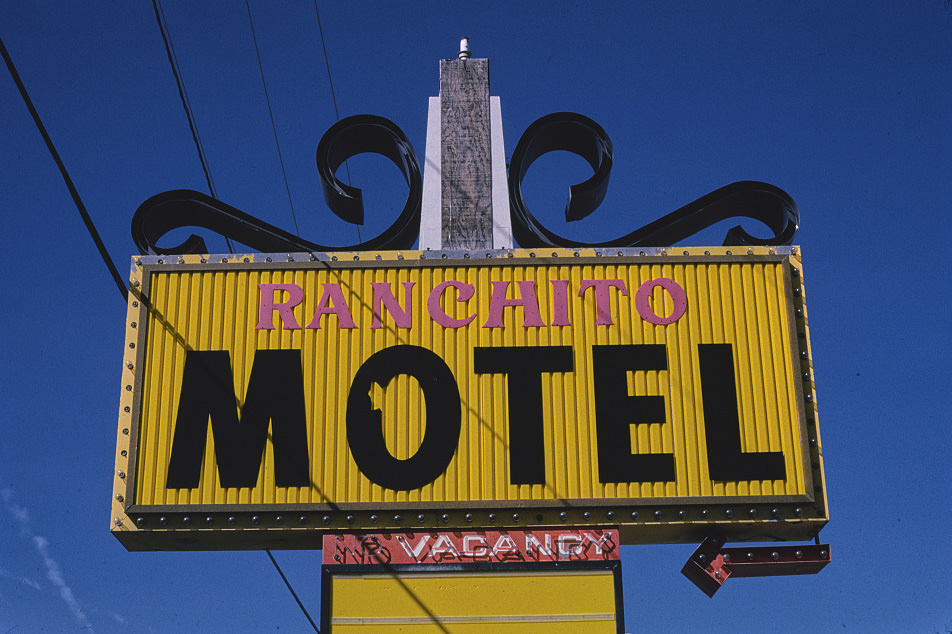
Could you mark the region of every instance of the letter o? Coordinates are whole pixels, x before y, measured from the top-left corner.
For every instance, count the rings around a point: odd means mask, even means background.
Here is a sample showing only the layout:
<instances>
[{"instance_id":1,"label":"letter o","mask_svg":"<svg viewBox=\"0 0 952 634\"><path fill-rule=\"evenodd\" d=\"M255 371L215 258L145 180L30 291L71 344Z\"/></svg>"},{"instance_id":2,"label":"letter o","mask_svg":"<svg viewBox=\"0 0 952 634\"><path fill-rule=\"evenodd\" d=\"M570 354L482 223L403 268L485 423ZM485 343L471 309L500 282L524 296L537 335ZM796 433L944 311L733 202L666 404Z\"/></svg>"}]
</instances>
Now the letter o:
<instances>
[{"instance_id":1,"label":"letter o","mask_svg":"<svg viewBox=\"0 0 952 634\"><path fill-rule=\"evenodd\" d=\"M457 384L451 370L438 355L422 347L407 345L396 345L379 351L366 360L357 371L348 394L346 414L346 434L351 453L361 473L373 482L385 488L401 491L417 489L433 481L444 472L455 455L461 430L461 400ZM406 460L397 459L387 450L382 427L382 411L373 408L369 393L374 382L384 388L400 373L415 377L423 392L427 416L427 423L422 443L416 453Z\"/></svg>"},{"instance_id":2,"label":"letter o","mask_svg":"<svg viewBox=\"0 0 952 634\"><path fill-rule=\"evenodd\" d=\"M675 322L683 316L687 307L687 298L684 289L672 279L663 277L647 281L638 288L635 297L635 303L637 311L643 320L655 325L668 325ZM673 309L669 317L658 316L653 310L649 302L654 288L659 286L667 290L673 300Z\"/></svg>"}]
</instances>

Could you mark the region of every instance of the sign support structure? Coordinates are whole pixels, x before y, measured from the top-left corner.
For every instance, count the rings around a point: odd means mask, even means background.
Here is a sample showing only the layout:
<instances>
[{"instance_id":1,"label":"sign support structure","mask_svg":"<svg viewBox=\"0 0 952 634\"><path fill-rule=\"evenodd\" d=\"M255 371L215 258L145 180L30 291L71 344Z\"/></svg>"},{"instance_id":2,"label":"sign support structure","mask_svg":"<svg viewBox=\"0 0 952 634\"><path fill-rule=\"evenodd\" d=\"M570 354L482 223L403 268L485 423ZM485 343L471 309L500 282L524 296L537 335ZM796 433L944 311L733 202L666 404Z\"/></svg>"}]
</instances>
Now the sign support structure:
<instances>
[{"instance_id":1,"label":"sign support structure","mask_svg":"<svg viewBox=\"0 0 952 634\"><path fill-rule=\"evenodd\" d=\"M132 227L144 256L133 258L112 512L112 532L129 550L322 549L322 632L444 631L442 624L458 623L468 631L624 633L619 549L623 543L702 543L681 571L711 597L729 577L817 573L831 558L817 536L829 518L799 248L790 245L800 220L793 201L778 188L748 181L729 185L611 244L571 246L531 218L518 190L528 165L544 152L561 149L584 153L596 175L571 189L566 218L579 219L597 208L606 190L612 150L606 132L588 118L564 112L540 119L518 145L518 173L507 176L499 97L490 96L488 59L471 59L465 37L458 58L440 61L440 96L430 98L423 177L406 137L392 122L368 115L336 124L318 147L324 190L334 214L362 223L360 190L335 183L334 169L353 152L378 152L400 164L411 191L402 215L386 235L348 251L321 250L213 199L179 191L153 197L137 210ZM153 248L156 238L180 223L192 207L200 209L201 226L237 227L250 241L290 252L209 256L194 235L173 255ZM639 246L642 238L679 235L733 214L760 219L773 228L777 239L759 244L737 226L724 247ZM810 541L815 545L724 549L725 541ZM513 248L513 214L519 240L536 241L531 248ZM419 249L399 248L411 242L418 222Z\"/></svg>"}]
</instances>

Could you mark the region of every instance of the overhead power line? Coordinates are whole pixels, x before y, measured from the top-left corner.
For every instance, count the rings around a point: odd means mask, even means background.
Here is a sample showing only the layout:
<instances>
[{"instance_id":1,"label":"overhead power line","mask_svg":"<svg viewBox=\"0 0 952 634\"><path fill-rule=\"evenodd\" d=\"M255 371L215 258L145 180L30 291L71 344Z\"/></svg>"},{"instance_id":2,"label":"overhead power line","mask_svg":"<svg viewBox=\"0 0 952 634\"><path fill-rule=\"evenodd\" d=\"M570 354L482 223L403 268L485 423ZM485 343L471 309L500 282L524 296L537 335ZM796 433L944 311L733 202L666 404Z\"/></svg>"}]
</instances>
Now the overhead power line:
<instances>
[{"instance_id":1,"label":"overhead power line","mask_svg":"<svg viewBox=\"0 0 952 634\"><path fill-rule=\"evenodd\" d=\"M125 302L127 298L128 289L115 264L108 252L72 181L66 168L60 157L39 116L15 67L2 38L0 38L0 52L17 87L54 161L59 169L79 213L102 258L115 282Z\"/></svg>"},{"instance_id":2,"label":"overhead power line","mask_svg":"<svg viewBox=\"0 0 952 634\"><path fill-rule=\"evenodd\" d=\"M334 107L336 120L340 122L340 117L334 88L331 73L323 31L318 7L317 0L314 0L314 5L319 31L328 79L333 103ZM348 185L352 185L348 162L345 159L344 163L348 181ZM360 226L356 225L358 237L358 241L362 242L360 231Z\"/></svg>"},{"instance_id":3,"label":"overhead power line","mask_svg":"<svg viewBox=\"0 0 952 634\"><path fill-rule=\"evenodd\" d=\"M290 207L297 235L300 236L300 232L289 187L285 168L278 138L266 82L257 41L249 2L246 0L246 5L261 78L265 93L273 133L288 197ZM269 549L265 551L301 610L317 634L321 633L316 625Z\"/></svg>"},{"instance_id":4,"label":"overhead power line","mask_svg":"<svg viewBox=\"0 0 952 634\"><path fill-rule=\"evenodd\" d=\"M152 2L157 21L163 40L173 75L176 81L179 94L188 122L193 140L197 150L210 193L214 198L218 199L217 193L203 148L198 130L193 117L186 89L181 74L174 48L168 30L168 26L160 0L153 0ZM230 238L224 236L230 253L234 253L234 249Z\"/></svg>"},{"instance_id":5,"label":"overhead power line","mask_svg":"<svg viewBox=\"0 0 952 634\"><path fill-rule=\"evenodd\" d=\"M320 631L309 614L288 580L269 549L265 551L295 600L317 634L320 634Z\"/></svg>"},{"instance_id":6,"label":"overhead power line","mask_svg":"<svg viewBox=\"0 0 952 634\"><path fill-rule=\"evenodd\" d=\"M295 229L296 234L300 237L300 232L294 209L285 168L278 138L266 82L255 33L249 0L246 0L246 6L247 10L260 73L265 95L275 142L283 175Z\"/></svg>"},{"instance_id":7,"label":"overhead power line","mask_svg":"<svg viewBox=\"0 0 952 634\"><path fill-rule=\"evenodd\" d=\"M177 84L179 95L185 111L192 136L197 150L211 195L217 199L217 193L209 171L206 159L197 129L195 125L185 87L180 75L178 63L170 37L167 32L167 24L160 0L153 0L152 2L157 21L163 40L171 68Z\"/></svg>"},{"instance_id":8,"label":"overhead power line","mask_svg":"<svg viewBox=\"0 0 952 634\"><path fill-rule=\"evenodd\" d=\"M319 30L328 78L337 121L341 120L340 119L331 73L323 31L321 23L317 0L314 0L314 4Z\"/></svg>"},{"instance_id":9,"label":"overhead power line","mask_svg":"<svg viewBox=\"0 0 952 634\"><path fill-rule=\"evenodd\" d=\"M186 90L180 72L171 39L167 32L167 23L162 9L160 0L152 0L157 22L161 32L172 71L176 81L180 97L199 156L210 192L213 197L218 198L195 123L192 114ZM319 630L270 551L266 550L269 558L303 613L317 634L321 634ZM230 252L234 252L230 239L226 237ZM250 6L248 6L249 20L251 19ZM254 39L254 28L252 22L252 33ZM267 88L265 83L266 100L267 98ZM272 115L272 127L274 131L274 124ZM255 40L255 46L257 54L257 44ZM262 80L264 83L264 76L262 71ZM268 105L270 113L270 103L268 99ZM275 131L275 139L277 144L277 136ZM287 180L285 175L285 183L287 188ZM259 70L261 65L259 56ZM292 202L292 216L294 211ZM280 146L278 149L280 159ZM282 172L284 170L282 159ZM289 202L290 193L288 189ZM297 222L295 217L295 227Z\"/></svg>"}]
</instances>

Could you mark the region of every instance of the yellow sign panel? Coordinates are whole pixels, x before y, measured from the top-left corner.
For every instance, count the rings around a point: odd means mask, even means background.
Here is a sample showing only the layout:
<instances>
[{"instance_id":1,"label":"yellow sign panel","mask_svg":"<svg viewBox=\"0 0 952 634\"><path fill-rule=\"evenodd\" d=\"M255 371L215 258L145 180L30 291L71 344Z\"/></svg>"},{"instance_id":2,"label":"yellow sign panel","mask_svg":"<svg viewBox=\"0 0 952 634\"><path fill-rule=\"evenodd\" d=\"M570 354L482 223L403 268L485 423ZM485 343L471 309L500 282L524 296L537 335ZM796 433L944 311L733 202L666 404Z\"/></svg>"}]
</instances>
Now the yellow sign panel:
<instances>
[{"instance_id":1,"label":"yellow sign panel","mask_svg":"<svg viewBox=\"0 0 952 634\"><path fill-rule=\"evenodd\" d=\"M623 631L620 615L616 613L616 600L621 596L617 568L565 570L498 570L479 572L338 572L333 569L353 567L325 566L322 631L359 634L369 632L488 634L502 631L517 634L616 634Z\"/></svg>"},{"instance_id":2,"label":"yellow sign panel","mask_svg":"<svg viewBox=\"0 0 952 634\"><path fill-rule=\"evenodd\" d=\"M619 524L624 541L695 541L698 527L716 521L737 537L806 538L827 520L799 260L795 248L758 248L740 257L720 248L605 257L590 251L489 252L493 257L448 260L427 253L326 255L236 256L222 259L137 257L133 272L114 529L128 547L217 547L201 528L235 533L231 548L303 538L315 529L496 525Z\"/></svg>"}]
</instances>

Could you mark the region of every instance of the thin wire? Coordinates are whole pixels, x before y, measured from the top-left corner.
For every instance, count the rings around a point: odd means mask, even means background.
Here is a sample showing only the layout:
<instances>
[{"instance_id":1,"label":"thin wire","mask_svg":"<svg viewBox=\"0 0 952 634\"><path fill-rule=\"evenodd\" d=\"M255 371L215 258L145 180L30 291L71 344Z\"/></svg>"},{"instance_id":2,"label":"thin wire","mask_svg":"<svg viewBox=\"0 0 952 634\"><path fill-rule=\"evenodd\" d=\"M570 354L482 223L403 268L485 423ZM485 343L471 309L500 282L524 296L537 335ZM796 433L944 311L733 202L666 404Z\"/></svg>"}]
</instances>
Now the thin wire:
<instances>
[{"instance_id":1,"label":"thin wire","mask_svg":"<svg viewBox=\"0 0 952 634\"><path fill-rule=\"evenodd\" d=\"M319 30L328 78L337 121L340 120L339 112L332 80L331 75L326 47L322 27L318 7L317 0L314 0L314 5L318 23Z\"/></svg>"},{"instance_id":2,"label":"thin wire","mask_svg":"<svg viewBox=\"0 0 952 634\"><path fill-rule=\"evenodd\" d=\"M181 79L173 46L167 34L164 13L160 6L160 0L153 0L153 5L160 30L162 34L170 64L177 83L180 97L187 116L190 128L212 197L218 197L209 171L200 139L191 112L186 90ZM320 634L319 630L270 551L266 550L271 561L298 605L316 632ZM226 237L230 253L234 253L230 239ZM251 20L250 6L248 6L249 18ZM254 38L254 28L252 22L252 32ZM272 115L272 127L274 130L274 124ZM267 97L267 88L265 84L266 99ZM264 76L262 70L262 80L264 83ZM277 136L275 131L275 139L277 144ZM257 51L257 44L255 40L256 53ZM285 175L285 182L287 187L287 180ZM297 222L295 217L295 225L297 228ZM260 68L260 55L259 57L259 70ZM282 159L282 172L284 168ZM289 200L291 194L288 190ZM294 214L292 203L292 215Z\"/></svg>"},{"instance_id":3,"label":"thin wire","mask_svg":"<svg viewBox=\"0 0 952 634\"><path fill-rule=\"evenodd\" d=\"M255 33L249 0L245 0L254 43L260 73L265 94L274 137L278 153L292 215L297 236L301 236L294 208L279 142L269 97L268 90L262 65L258 46Z\"/></svg>"},{"instance_id":4,"label":"thin wire","mask_svg":"<svg viewBox=\"0 0 952 634\"><path fill-rule=\"evenodd\" d=\"M321 633L297 595L275 559L270 550L265 550L282 579L285 583L295 600L317 634Z\"/></svg>"},{"instance_id":5,"label":"thin wire","mask_svg":"<svg viewBox=\"0 0 952 634\"><path fill-rule=\"evenodd\" d=\"M161 4L161 0L152 0L157 22L161 32L170 65L177 84L179 95L186 114L191 133L196 146L209 189L213 197L218 198L207 164L206 159L198 133L192 115L186 89L180 75L177 59L174 49L167 31L167 24Z\"/></svg>"},{"instance_id":6,"label":"thin wire","mask_svg":"<svg viewBox=\"0 0 952 634\"><path fill-rule=\"evenodd\" d=\"M17 87L48 149L62 176L82 219L101 256L125 301L128 295L128 289L115 264L108 252L71 179L42 122L31 100L1 37L0 39L0 52Z\"/></svg>"},{"instance_id":7,"label":"thin wire","mask_svg":"<svg viewBox=\"0 0 952 634\"><path fill-rule=\"evenodd\" d=\"M279 143L265 77L262 66L249 2L246 0L246 5L258 62L260 73L268 107L274 137L284 178L287 193L297 235L300 236L299 228L294 209ZM272 554L270 550L265 550L268 556L301 610L317 634L321 633L316 625Z\"/></svg>"},{"instance_id":8,"label":"thin wire","mask_svg":"<svg viewBox=\"0 0 952 634\"><path fill-rule=\"evenodd\" d=\"M318 8L317 0L314 0L314 4L319 30L326 69L330 87L336 118L339 123L340 117L337 104L336 97L331 74L325 41ZM352 185L348 162L345 159L344 163L348 181L348 185ZM358 241L362 242L360 231L360 225L356 225L358 237Z\"/></svg>"},{"instance_id":9,"label":"thin wire","mask_svg":"<svg viewBox=\"0 0 952 634\"><path fill-rule=\"evenodd\" d=\"M181 75L177 59L168 29L167 21L164 14L164 10L161 6L161 0L152 0L153 6L158 24L164 43L171 68L177 84L179 94L189 125L191 132L211 195L217 199L217 193L208 165L196 124L195 124L186 90ZM234 249L230 238L224 236L230 253L234 253Z\"/></svg>"}]
</instances>

